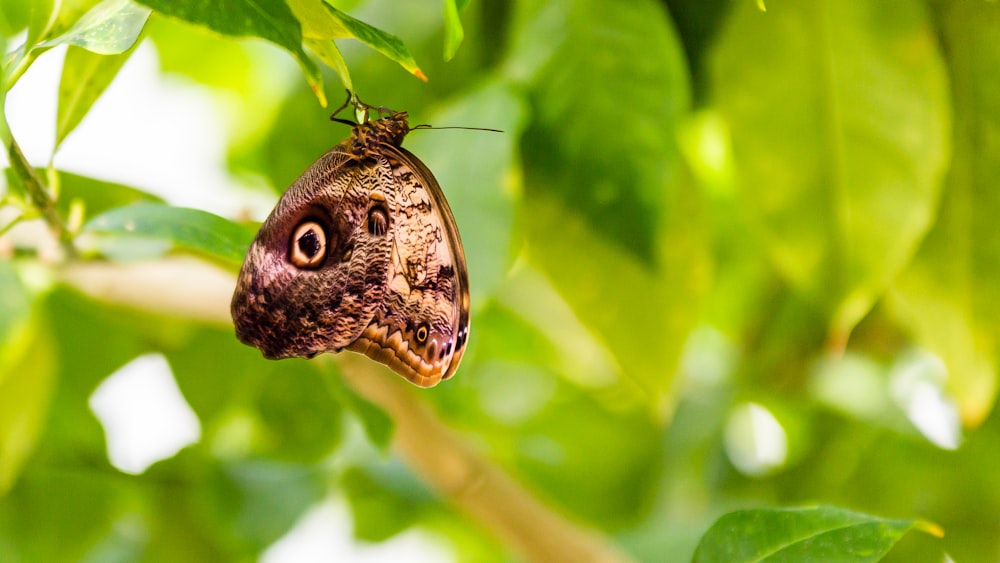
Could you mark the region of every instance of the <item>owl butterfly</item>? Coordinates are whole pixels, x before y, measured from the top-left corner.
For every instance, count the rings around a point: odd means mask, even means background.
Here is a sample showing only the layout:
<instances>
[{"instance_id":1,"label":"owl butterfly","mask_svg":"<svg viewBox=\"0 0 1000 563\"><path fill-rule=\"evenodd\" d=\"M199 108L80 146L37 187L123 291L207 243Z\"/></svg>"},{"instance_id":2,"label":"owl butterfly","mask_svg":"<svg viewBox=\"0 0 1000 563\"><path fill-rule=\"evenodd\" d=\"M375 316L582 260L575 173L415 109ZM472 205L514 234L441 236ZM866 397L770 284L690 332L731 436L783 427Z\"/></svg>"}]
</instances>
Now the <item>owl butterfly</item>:
<instances>
[{"instance_id":1,"label":"owl butterfly","mask_svg":"<svg viewBox=\"0 0 1000 563\"><path fill-rule=\"evenodd\" d=\"M468 339L470 298L464 252L455 220L439 185L426 165L400 145L410 129L406 112L380 111L380 119L368 120L369 107L350 97L361 124L335 118L346 102L331 119L352 125L352 135L315 161L287 190L257 233L240 272L230 308L239 340L260 349L266 358L312 357L321 352L355 351L385 364L413 383L427 388L455 374Z\"/></svg>"}]
</instances>

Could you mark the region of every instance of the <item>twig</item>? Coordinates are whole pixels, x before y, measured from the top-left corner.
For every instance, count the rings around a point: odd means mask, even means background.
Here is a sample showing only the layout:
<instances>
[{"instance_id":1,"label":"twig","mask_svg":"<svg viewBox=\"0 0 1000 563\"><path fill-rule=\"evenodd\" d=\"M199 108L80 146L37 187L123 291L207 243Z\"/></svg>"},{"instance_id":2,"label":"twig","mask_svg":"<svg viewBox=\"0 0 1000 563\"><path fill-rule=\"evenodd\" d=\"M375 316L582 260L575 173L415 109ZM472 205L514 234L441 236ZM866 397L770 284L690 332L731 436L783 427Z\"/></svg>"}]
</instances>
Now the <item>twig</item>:
<instances>
[{"instance_id":1,"label":"twig","mask_svg":"<svg viewBox=\"0 0 1000 563\"><path fill-rule=\"evenodd\" d=\"M346 382L360 395L385 410L395 422L394 447L409 463L412 469L440 494L476 520L513 551L528 560L540 562L601 562L626 561L626 557L595 532L573 524L548 507L444 424L414 388L378 364L356 354L340 354L337 358Z\"/></svg>"},{"instance_id":2,"label":"twig","mask_svg":"<svg viewBox=\"0 0 1000 563\"><path fill-rule=\"evenodd\" d=\"M513 552L532 562L608 562L627 561L626 557L597 532L571 522L547 506L448 427L419 395L430 391L418 391L365 357L345 352L334 357L341 366L345 382L359 394L385 411L396 423L392 446L408 463L413 471L447 500L467 514L496 537ZM231 274L195 259L171 259L143 265L121 266L97 263L72 265L65 270L65 280L95 298L146 310L184 315L204 321L229 324L228 303L235 283Z\"/></svg>"},{"instance_id":3,"label":"twig","mask_svg":"<svg viewBox=\"0 0 1000 563\"><path fill-rule=\"evenodd\" d=\"M71 255L75 253L72 243L72 234L57 212L54 201L43 183L22 152L16 140L11 138L8 152L11 165L24 186L32 204L42 215L63 246L67 253Z\"/></svg>"}]
</instances>

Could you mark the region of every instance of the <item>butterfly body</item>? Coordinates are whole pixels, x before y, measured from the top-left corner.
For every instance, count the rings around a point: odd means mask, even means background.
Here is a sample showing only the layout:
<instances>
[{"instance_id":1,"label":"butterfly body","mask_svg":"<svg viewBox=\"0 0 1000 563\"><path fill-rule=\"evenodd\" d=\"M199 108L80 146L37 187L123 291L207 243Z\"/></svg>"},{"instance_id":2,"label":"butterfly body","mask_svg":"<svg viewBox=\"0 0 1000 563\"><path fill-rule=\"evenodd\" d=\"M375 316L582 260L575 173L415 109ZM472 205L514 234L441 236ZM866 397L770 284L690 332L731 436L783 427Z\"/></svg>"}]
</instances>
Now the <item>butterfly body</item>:
<instances>
[{"instance_id":1,"label":"butterfly body","mask_svg":"<svg viewBox=\"0 0 1000 563\"><path fill-rule=\"evenodd\" d=\"M380 119L354 125L352 136L323 155L292 184L260 228L241 270L231 308L238 339L261 350L267 358L307 357L346 349L365 354L387 365L416 385L429 387L453 375L465 349L469 327L468 276L461 242L452 213L436 180L426 166L400 146L409 129L405 113L392 113Z\"/></svg>"}]
</instances>

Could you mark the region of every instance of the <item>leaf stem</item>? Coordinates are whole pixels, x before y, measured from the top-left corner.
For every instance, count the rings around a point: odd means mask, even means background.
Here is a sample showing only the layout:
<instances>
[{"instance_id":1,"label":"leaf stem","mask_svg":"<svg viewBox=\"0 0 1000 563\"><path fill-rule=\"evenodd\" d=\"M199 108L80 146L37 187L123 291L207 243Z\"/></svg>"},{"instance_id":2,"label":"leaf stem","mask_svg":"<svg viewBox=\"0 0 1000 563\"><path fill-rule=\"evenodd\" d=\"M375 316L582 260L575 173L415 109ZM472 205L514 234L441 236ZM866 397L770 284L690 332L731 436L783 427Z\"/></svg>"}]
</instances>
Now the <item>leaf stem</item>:
<instances>
[{"instance_id":1,"label":"leaf stem","mask_svg":"<svg viewBox=\"0 0 1000 563\"><path fill-rule=\"evenodd\" d=\"M19 78L23 75L37 56L31 53L27 53L9 62L9 70L4 77L4 83L2 86L5 91L9 91L16 83Z\"/></svg>"},{"instance_id":2,"label":"leaf stem","mask_svg":"<svg viewBox=\"0 0 1000 563\"><path fill-rule=\"evenodd\" d=\"M56 210L54 201L46 187L28 162L15 139L10 137L8 155L12 167L25 188L32 204L38 210L69 255L75 255L75 250L72 244L72 234Z\"/></svg>"},{"instance_id":3,"label":"leaf stem","mask_svg":"<svg viewBox=\"0 0 1000 563\"><path fill-rule=\"evenodd\" d=\"M0 236L2 236L19 223L26 217L22 214L16 217L5 225L0 226Z\"/></svg>"}]
</instances>

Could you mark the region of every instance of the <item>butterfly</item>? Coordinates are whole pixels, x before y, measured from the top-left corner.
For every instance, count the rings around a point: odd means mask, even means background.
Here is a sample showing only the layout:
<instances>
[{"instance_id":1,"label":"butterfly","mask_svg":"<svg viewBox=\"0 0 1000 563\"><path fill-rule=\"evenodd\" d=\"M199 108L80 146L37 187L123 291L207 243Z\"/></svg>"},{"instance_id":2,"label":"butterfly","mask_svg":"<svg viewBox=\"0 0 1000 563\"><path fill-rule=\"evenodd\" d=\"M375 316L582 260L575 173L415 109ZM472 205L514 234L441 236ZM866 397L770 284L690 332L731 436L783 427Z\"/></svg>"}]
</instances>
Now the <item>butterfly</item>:
<instances>
[{"instance_id":1,"label":"butterfly","mask_svg":"<svg viewBox=\"0 0 1000 563\"><path fill-rule=\"evenodd\" d=\"M312 357L321 352L338 352L347 348L385 364L417 386L430 387L455 374L469 338L470 300L467 267L458 228L446 198L430 170L400 144L411 129L405 113L379 108L379 119L368 120L370 108L351 95L330 119L352 125L352 135L315 161L284 193L257 233L241 269L230 308L237 336L242 342L260 349L266 358ZM354 107L359 123L335 117L350 103Z\"/></svg>"}]
</instances>

